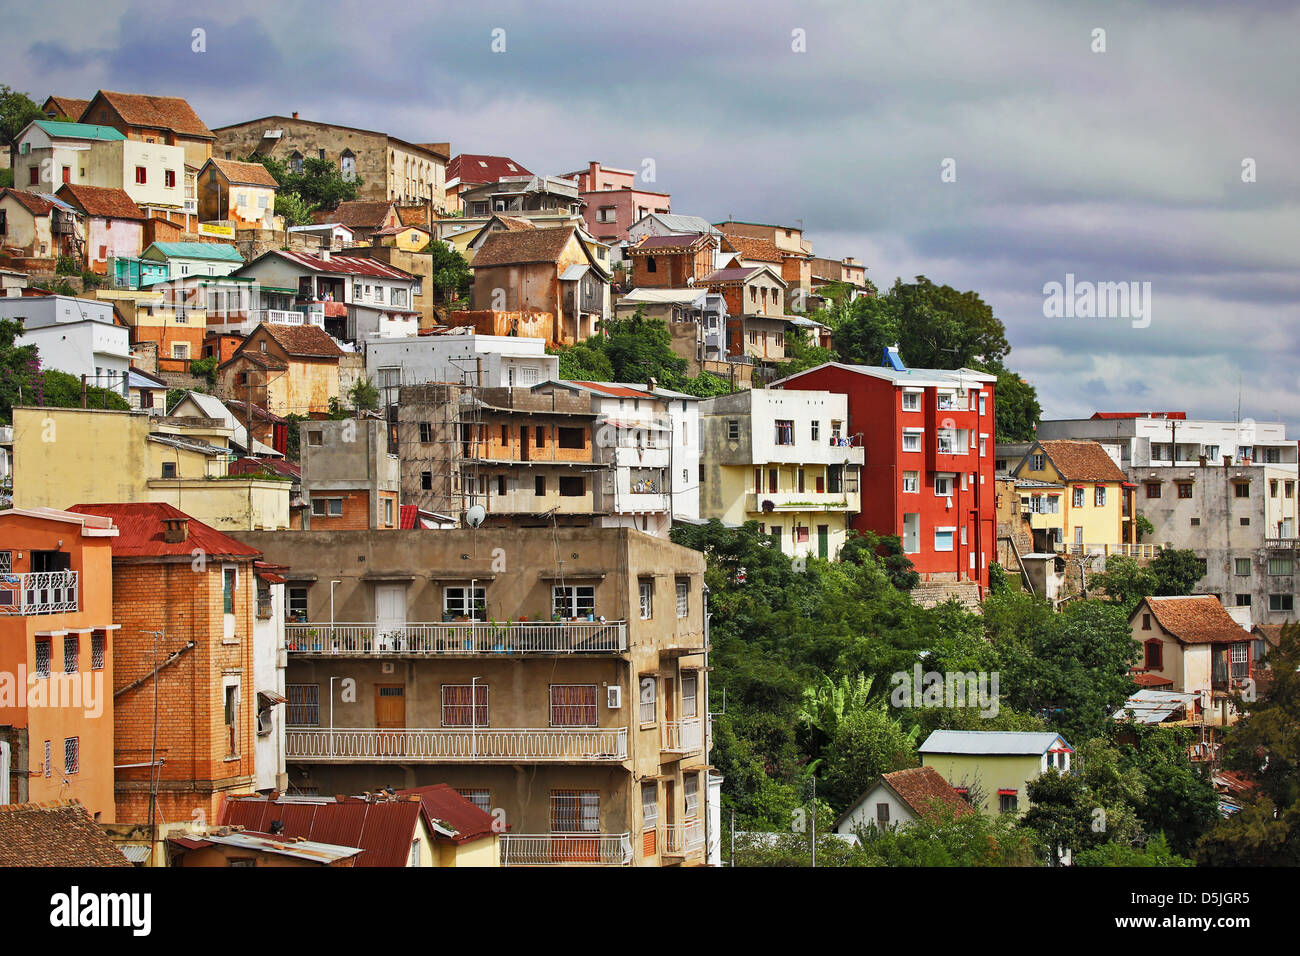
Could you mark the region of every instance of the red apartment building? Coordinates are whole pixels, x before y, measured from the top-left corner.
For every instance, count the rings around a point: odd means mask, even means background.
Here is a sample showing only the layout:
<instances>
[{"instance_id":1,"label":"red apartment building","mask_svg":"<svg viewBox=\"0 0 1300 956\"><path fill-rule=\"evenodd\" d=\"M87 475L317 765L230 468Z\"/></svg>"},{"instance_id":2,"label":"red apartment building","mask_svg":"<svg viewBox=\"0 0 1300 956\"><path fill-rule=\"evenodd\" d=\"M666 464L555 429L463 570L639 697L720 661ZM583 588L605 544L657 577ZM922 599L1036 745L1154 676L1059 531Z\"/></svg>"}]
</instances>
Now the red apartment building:
<instances>
[{"instance_id":1,"label":"red apartment building","mask_svg":"<svg viewBox=\"0 0 1300 956\"><path fill-rule=\"evenodd\" d=\"M861 504L851 526L856 530L897 535L923 582L973 581L986 588L989 562L996 559L994 456L994 376L972 370L906 369L894 352L886 368L829 363L783 379L774 387L837 392L848 395L849 433L862 433L866 456L859 483Z\"/></svg>"},{"instance_id":2,"label":"red apartment building","mask_svg":"<svg viewBox=\"0 0 1300 956\"><path fill-rule=\"evenodd\" d=\"M628 228L642 217L652 213L671 214L671 194L636 189L636 171L604 167L598 162L590 162L586 170L567 173L562 177L579 182L579 197L586 203L583 212L587 230L601 242L615 243L628 239Z\"/></svg>"}]
</instances>

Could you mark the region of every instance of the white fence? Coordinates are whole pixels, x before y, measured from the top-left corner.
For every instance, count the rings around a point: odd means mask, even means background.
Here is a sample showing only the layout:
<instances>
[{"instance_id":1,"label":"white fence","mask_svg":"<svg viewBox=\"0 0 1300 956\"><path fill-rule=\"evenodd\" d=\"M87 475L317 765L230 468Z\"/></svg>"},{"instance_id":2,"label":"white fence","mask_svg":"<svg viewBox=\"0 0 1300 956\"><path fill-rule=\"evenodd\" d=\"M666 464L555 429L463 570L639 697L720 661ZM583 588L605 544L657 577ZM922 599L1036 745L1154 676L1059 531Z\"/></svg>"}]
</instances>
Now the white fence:
<instances>
[{"instance_id":1,"label":"white fence","mask_svg":"<svg viewBox=\"0 0 1300 956\"><path fill-rule=\"evenodd\" d=\"M702 746L702 722L698 717L677 721L667 721L662 726L662 751L687 753L699 750Z\"/></svg>"},{"instance_id":2,"label":"white fence","mask_svg":"<svg viewBox=\"0 0 1300 956\"><path fill-rule=\"evenodd\" d=\"M20 574L0 574L0 613L23 616L78 611L78 571L61 571Z\"/></svg>"},{"instance_id":3,"label":"white fence","mask_svg":"<svg viewBox=\"0 0 1300 956\"><path fill-rule=\"evenodd\" d=\"M334 729L288 727L286 733L286 757L293 759L332 761L450 762L469 760L485 762L500 761L621 761L627 758L627 728L519 729Z\"/></svg>"},{"instance_id":4,"label":"white fence","mask_svg":"<svg viewBox=\"0 0 1300 956\"><path fill-rule=\"evenodd\" d=\"M615 834L575 833L530 834L502 834L500 845L501 866L592 865L629 865L632 860L632 848L629 832Z\"/></svg>"},{"instance_id":5,"label":"white fence","mask_svg":"<svg viewBox=\"0 0 1300 956\"><path fill-rule=\"evenodd\" d=\"M382 626L371 623L286 624L286 647L292 653L352 655L462 655L529 653L558 654L583 653L619 653L627 649L625 621L560 623L528 622L506 624L476 623L409 623L398 626Z\"/></svg>"}]
</instances>

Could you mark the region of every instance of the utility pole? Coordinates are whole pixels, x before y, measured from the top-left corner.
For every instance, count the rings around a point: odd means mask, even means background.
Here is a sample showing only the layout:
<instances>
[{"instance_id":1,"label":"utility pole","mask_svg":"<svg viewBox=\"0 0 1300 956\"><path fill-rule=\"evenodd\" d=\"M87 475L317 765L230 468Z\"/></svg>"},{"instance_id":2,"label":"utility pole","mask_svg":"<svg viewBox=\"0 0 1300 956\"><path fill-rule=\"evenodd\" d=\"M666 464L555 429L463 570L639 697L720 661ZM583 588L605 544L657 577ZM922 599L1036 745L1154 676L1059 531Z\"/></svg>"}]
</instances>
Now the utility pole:
<instances>
[{"instance_id":1,"label":"utility pole","mask_svg":"<svg viewBox=\"0 0 1300 956\"><path fill-rule=\"evenodd\" d=\"M157 749L159 695L158 646L159 639L165 635L164 630L149 632L142 632L145 636L153 636L153 673L152 677L154 694L153 709L153 726L150 771L150 794L148 814L148 824L151 836L151 852L158 839L156 824L156 803L158 783L158 772Z\"/></svg>"},{"instance_id":2,"label":"utility pole","mask_svg":"<svg viewBox=\"0 0 1300 956\"><path fill-rule=\"evenodd\" d=\"M811 867L816 868L816 790L816 779L814 775L812 779L812 814L811 837Z\"/></svg>"},{"instance_id":3,"label":"utility pole","mask_svg":"<svg viewBox=\"0 0 1300 956\"><path fill-rule=\"evenodd\" d=\"M83 373L80 377L81 383L80 407L83 409L87 409L87 375Z\"/></svg>"}]
</instances>

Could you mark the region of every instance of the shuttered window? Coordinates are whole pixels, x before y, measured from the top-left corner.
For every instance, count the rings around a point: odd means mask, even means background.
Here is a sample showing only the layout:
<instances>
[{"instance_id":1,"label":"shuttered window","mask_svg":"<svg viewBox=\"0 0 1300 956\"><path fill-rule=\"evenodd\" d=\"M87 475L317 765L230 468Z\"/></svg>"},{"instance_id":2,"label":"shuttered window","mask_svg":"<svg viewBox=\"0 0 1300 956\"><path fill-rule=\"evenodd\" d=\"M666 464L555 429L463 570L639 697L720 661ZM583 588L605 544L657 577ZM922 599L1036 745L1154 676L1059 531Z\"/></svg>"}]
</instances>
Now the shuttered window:
<instances>
[{"instance_id":1,"label":"shuttered window","mask_svg":"<svg viewBox=\"0 0 1300 956\"><path fill-rule=\"evenodd\" d=\"M597 689L595 684L589 685L550 685L550 724L554 727L597 727Z\"/></svg>"}]
</instances>

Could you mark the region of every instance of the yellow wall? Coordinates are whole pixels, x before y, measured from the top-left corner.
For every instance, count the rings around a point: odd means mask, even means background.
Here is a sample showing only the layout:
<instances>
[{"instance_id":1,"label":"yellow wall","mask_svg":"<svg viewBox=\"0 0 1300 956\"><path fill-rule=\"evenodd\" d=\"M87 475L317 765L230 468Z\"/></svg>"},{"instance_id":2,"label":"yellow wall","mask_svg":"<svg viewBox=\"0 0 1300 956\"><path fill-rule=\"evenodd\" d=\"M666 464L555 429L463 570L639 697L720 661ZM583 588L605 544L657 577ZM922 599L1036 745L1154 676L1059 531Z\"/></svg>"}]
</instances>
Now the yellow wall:
<instances>
[{"instance_id":1,"label":"yellow wall","mask_svg":"<svg viewBox=\"0 0 1300 956\"><path fill-rule=\"evenodd\" d=\"M1023 815L1028 809L1027 783L1042 773L1042 758L1035 756L1010 756L922 754L923 765L932 767L954 787L979 787L985 796L986 805L977 808L992 816L999 814L998 790L1003 789L1017 790L1019 813Z\"/></svg>"},{"instance_id":2,"label":"yellow wall","mask_svg":"<svg viewBox=\"0 0 1300 956\"><path fill-rule=\"evenodd\" d=\"M1062 484L1064 488L1061 499L1061 513L1057 515L1032 515L1031 526L1035 528L1060 527L1064 528L1064 540L1068 545L1076 540L1076 528L1083 528L1083 544L1117 544L1124 541L1122 522L1122 499L1124 491L1119 481L1100 482L1068 480L1058 472L1049 459L1045 460L1043 470L1029 468L1030 460L1026 459L1026 466L1019 470L1017 477ZM1074 486L1083 486L1084 491L1082 507L1074 507ZM1099 486L1106 488L1106 500L1103 506L1096 506L1096 490Z\"/></svg>"},{"instance_id":3,"label":"yellow wall","mask_svg":"<svg viewBox=\"0 0 1300 956\"><path fill-rule=\"evenodd\" d=\"M755 468L762 468L764 493L757 496L759 501L766 497L779 501L817 502L850 501L852 496L846 492L832 494L815 492L817 479L822 478L826 487L826 465L810 464L802 466L805 474L804 493L797 492L797 472L799 465L764 465L719 466L721 501L727 505L720 513L704 513L710 510L702 507L702 517L716 517L723 521L739 524L752 520L762 523L769 535L774 527L781 527L782 550L789 555L818 556L817 525L828 525L828 558L834 560L847 539L848 510L798 509L780 507L771 513L748 509L755 492L753 472ZM778 469L778 494L767 495L768 470L773 467ZM795 527L809 528L808 541L795 543Z\"/></svg>"},{"instance_id":4,"label":"yellow wall","mask_svg":"<svg viewBox=\"0 0 1300 956\"><path fill-rule=\"evenodd\" d=\"M499 838L496 834L458 845L450 843L444 843L440 845L441 852L439 865L445 867L495 867L500 865Z\"/></svg>"}]
</instances>

